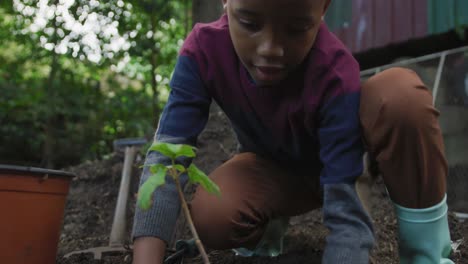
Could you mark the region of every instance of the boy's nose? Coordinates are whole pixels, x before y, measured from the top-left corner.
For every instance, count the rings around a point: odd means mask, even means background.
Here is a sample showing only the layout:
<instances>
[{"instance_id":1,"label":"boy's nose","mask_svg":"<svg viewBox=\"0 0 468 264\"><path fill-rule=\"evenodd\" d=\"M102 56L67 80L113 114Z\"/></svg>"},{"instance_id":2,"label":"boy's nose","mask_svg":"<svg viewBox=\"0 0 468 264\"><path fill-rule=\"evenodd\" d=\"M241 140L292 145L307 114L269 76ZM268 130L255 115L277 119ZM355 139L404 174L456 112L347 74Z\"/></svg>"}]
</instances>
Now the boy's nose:
<instances>
[{"instance_id":1,"label":"boy's nose","mask_svg":"<svg viewBox=\"0 0 468 264\"><path fill-rule=\"evenodd\" d=\"M284 48L282 44L276 39L278 38L273 35L275 34L267 33L262 39L257 48L257 54L262 57L268 58L272 58L283 57L284 55Z\"/></svg>"}]
</instances>

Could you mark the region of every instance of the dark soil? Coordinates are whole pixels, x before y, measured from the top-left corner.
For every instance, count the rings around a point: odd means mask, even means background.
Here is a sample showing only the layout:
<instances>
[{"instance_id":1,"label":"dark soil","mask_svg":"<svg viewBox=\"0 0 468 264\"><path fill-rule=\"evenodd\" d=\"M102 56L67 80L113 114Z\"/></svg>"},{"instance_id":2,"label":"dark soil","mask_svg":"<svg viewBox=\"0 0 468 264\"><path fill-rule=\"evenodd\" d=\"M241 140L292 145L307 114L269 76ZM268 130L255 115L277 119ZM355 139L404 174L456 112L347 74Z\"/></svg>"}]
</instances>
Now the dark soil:
<instances>
[{"instance_id":1,"label":"dark soil","mask_svg":"<svg viewBox=\"0 0 468 264\"><path fill-rule=\"evenodd\" d=\"M58 250L57 263L62 264L86 264L107 263L120 264L132 262L131 249L111 255L104 255L101 260L94 260L92 254L77 254L66 258L62 257L69 252L108 245L113 216L120 182L123 160L123 155L113 154L109 158L99 161L91 161L65 170L73 172L79 176L72 183L66 207L64 221ZM316 210L307 214L291 219L290 226L285 239L285 247L284 254L275 258L262 258L258 257L248 258L237 257L230 251L209 251L211 262L225 264L235 263L242 264L281 263L285 264L310 263L321 263L321 257L325 244L325 238L328 232L322 223L320 210ZM371 205L371 214L373 219L377 242L372 255L371 263L387 264L398 263L398 249L396 239L396 221L391 203L385 193L382 183L378 180L372 190L373 198ZM208 172L212 170L231 157L236 151L237 147L235 139L229 127L229 123L223 115L215 108L212 113L207 127L200 137L198 157L195 162L198 166ZM452 240L457 241L464 240L452 257L456 264L468 264L468 222L458 222L451 214L450 221ZM143 161L141 154L137 159L134 166L131 190L132 194L137 192L139 177L141 171L139 167ZM128 204L127 229L129 240L134 209L135 199L134 195L130 195ZM189 237L183 216L180 218L174 240ZM185 259L182 263L203 263L199 257L192 259ZM130 241L126 241L126 245L130 245Z\"/></svg>"}]
</instances>

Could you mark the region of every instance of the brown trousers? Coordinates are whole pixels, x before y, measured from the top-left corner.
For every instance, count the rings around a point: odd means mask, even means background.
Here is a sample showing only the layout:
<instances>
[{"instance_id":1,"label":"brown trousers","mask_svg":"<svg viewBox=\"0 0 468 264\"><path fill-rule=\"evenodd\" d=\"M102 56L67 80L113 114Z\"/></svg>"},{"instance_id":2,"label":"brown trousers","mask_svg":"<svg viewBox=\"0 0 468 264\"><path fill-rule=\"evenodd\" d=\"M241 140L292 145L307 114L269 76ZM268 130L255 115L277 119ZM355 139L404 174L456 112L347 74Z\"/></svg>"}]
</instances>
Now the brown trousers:
<instances>
[{"instance_id":1,"label":"brown trousers","mask_svg":"<svg viewBox=\"0 0 468 264\"><path fill-rule=\"evenodd\" d=\"M412 208L425 208L439 203L444 197L446 190L447 163L444 154L443 141L437 118L439 114L433 105L431 94L414 71L401 68L393 68L375 75L363 84L361 97L360 116L364 140L369 154L376 160L388 191L392 200L399 205ZM252 153L244 153L237 155L213 171L210 176L220 187L222 195L220 199L198 188L191 204L193 220L201 238L208 247L222 249L241 247L253 248L262 237L266 224L269 220L278 216L295 216L320 207L321 201L318 182L312 183L304 181L305 177L279 167L273 163Z\"/></svg>"}]
</instances>

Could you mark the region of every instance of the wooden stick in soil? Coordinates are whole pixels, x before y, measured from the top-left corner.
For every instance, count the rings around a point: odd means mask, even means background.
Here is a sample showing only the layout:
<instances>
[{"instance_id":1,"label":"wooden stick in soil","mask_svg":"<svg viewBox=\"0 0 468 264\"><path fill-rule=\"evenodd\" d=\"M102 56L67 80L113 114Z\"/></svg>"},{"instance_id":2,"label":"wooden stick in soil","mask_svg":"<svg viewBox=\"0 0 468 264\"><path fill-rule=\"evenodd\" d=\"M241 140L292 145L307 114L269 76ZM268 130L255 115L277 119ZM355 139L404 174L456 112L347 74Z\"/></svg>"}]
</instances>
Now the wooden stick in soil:
<instances>
[{"instance_id":1,"label":"wooden stick in soil","mask_svg":"<svg viewBox=\"0 0 468 264\"><path fill-rule=\"evenodd\" d=\"M204 263L206 264L210 264L207 253L206 252L199 237L192 220L189 209L184 196L178 177L175 177L176 184L180 200L181 200L183 210L189 225L189 227L194 238L197 247L202 257Z\"/></svg>"}]
</instances>

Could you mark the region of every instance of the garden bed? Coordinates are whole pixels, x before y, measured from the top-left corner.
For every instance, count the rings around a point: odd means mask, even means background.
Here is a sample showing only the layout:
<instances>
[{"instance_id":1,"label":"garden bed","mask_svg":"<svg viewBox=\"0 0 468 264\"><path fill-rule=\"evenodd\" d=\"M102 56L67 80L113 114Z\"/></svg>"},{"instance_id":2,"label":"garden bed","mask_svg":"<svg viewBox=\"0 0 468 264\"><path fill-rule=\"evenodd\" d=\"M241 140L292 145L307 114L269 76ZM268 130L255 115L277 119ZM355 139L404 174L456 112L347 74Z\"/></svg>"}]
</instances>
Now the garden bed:
<instances>
[{"instance_id":1,"label":"garden bed","mask_svg":"<svg viewBox=\"0 0 468 264\"><path fill-rule=\"evenodd\" d=\"M120 181L123 162L123 157L113 153L107 160L87 162L78 166L65 169L79 175L72 183L66 207L64 222L60 239L57 263L65 264L111 263L116 264L131 263L132 259L130 250L112 255L105 255L100 261L94 260L92 254L79 254L66 258L62 257L69 252L108 245L110 232ZM285 239L285 247L284 254L275 258L244 258L235 256L231 251L212 251L208 249L211 262L224 264L235 263L241 264L280 263L286 264L309 263L321 263L321 257L325 244L325 238L328 232L322 223L320 210L316 210L307 214L291 219L290 226ZM398 263L398 249L396 239L396 221L392 206L384 191L383 184L379 180L372 190L372 197L371 208L377 242L372 254L372 263L387 264ZM228 122L219 111L213 111L207 127L201 136L199 142L200 149L195 163L201 168L208 172L212 170L231 157L235 152L237 147ZM456 241L464 239L457 251L452 256L456 264L468 264L468 221L461 223L450 214L450 221L452 240ZM132 194L137 192L140 167L143 161L140 157L135 163L133 174L131 190ZM130 195L128 207L127 226L128 239L130 234L135 201L134 195ZM176 235L176 239L189 237L183 221L179 221ZM199 257L191 260L186 260L182 263L203 263Z\"/></svg>"}]
</instances>

